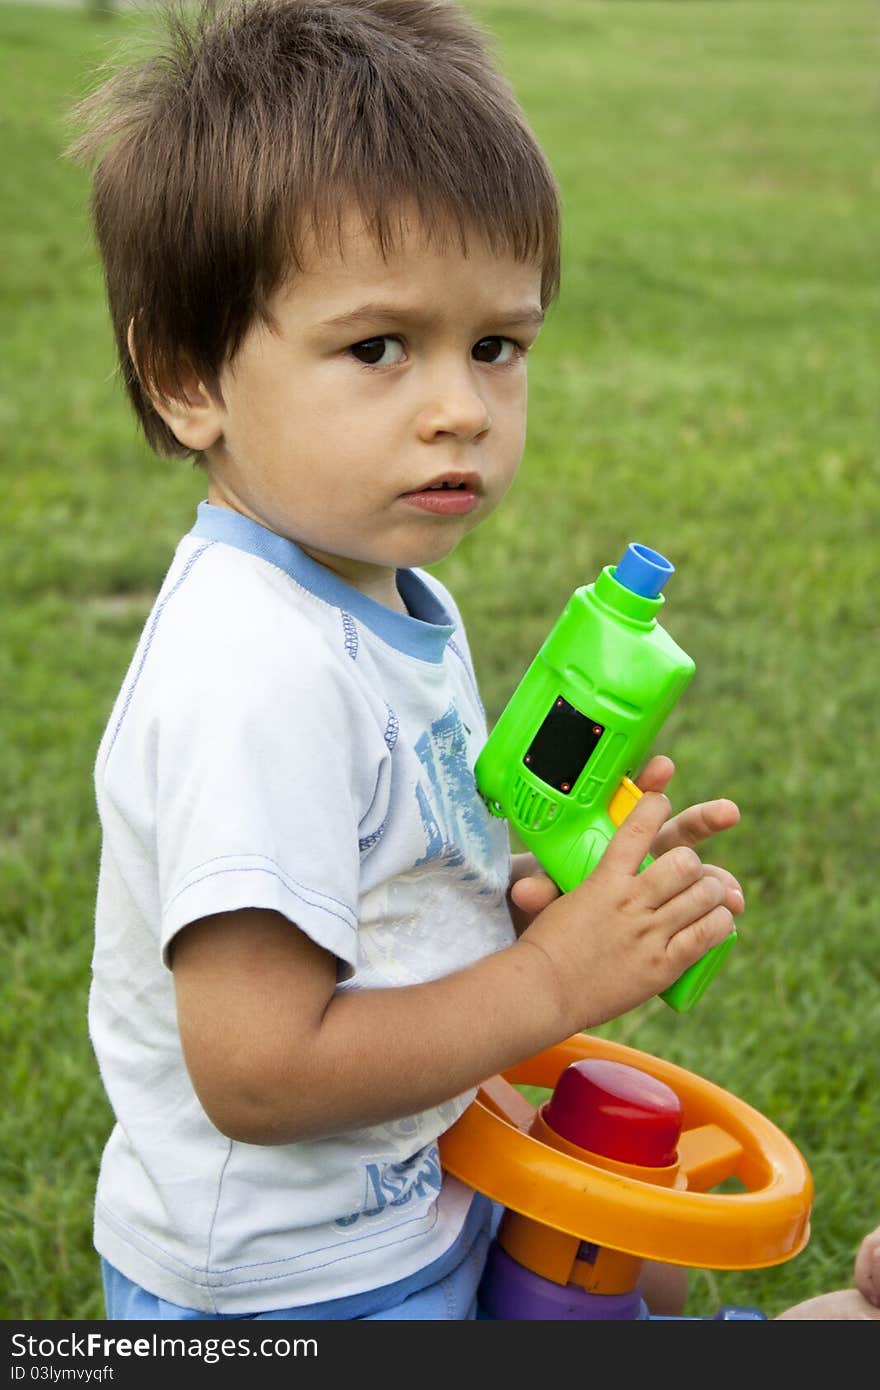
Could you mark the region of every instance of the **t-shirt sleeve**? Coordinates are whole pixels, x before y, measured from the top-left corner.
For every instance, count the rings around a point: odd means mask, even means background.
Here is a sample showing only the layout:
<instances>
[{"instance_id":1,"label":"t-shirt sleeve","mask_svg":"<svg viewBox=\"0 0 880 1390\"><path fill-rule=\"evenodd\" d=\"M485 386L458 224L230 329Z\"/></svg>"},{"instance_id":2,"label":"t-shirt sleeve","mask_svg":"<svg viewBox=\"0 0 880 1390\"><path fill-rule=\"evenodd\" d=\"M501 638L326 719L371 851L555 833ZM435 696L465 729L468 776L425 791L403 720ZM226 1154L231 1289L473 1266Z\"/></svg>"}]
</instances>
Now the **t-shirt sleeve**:
<instances>
[{"instance_id":1,"label":"t-shirt sleeve","mask_svg":"<svg viewBox=\"0 0 880 1390\"><path fill-rule=\"evenodd\" d=\"M159 902L159 945L167 964L169 944L181 928L200 918L247 907L278 911L341 961L343 978L357 965L360 844L375 827L387 750L362 694L320 638L296 642L296 658L240 636L238 640L200 642L169 678L167 665L147 739L133 709L131 727L147 747L126 749L124 738L111 756L117 785L139 755L150 766Z\"/></svg>"}]
</instances>

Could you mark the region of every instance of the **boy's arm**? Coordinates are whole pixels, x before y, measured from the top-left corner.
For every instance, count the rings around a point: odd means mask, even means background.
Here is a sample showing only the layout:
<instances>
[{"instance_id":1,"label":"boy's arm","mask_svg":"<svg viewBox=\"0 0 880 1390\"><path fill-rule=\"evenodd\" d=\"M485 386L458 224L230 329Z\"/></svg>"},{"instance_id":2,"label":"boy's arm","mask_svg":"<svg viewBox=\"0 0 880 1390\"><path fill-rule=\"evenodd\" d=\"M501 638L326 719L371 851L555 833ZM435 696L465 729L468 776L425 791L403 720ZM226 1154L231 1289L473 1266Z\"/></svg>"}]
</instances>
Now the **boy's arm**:
<instances>
[{"instance_id":1,"label":"boy's arm","mask_svg":"<svg viewBox=\"0 0 880 1390\"><path fill-rule=\"evenodd\" d=\"M638 871L670 808L664 794L647 794L632 812L589 879L542 910L513 945L440 979L409 987L336 991L335 959L278 913L246 909L193 922L175 937L172 961L182 1045L194 1087L208 1115L222 1132L248 1143L289 1143L401 1117L436 1105L576 1032L597 1026L651 998L732 931L732 916L724 904L725 888L690 849L674 849Z\"/></svg>"}]
</instances>

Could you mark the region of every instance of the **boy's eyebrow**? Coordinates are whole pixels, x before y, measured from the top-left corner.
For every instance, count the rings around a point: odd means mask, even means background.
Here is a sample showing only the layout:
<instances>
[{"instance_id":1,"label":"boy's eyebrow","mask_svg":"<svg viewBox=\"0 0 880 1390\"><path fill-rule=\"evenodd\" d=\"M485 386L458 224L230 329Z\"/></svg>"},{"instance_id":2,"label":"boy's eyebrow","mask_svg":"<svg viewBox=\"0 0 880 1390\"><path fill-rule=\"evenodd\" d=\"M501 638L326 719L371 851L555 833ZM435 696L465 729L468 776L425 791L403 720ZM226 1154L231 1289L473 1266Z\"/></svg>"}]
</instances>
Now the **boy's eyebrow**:
<instances>
[{"instance_id":1,"label":"boy's eyebrow","mask_svg":"<svg viewBox=\"0 0 880 1390\"><path fill-rule=\"evenodd\" d=\"M425 322L431 315L406 309L394 304L382 302L368 302L351 310L321 321L317 326L322 329L352 327L365 321L390 320L400 321ZM538 306L530 305L510 310L497 315L486 315L498 328L517 325L533 325L539 327L544 323L545 314Z\"/></svg>"}]
</instances>

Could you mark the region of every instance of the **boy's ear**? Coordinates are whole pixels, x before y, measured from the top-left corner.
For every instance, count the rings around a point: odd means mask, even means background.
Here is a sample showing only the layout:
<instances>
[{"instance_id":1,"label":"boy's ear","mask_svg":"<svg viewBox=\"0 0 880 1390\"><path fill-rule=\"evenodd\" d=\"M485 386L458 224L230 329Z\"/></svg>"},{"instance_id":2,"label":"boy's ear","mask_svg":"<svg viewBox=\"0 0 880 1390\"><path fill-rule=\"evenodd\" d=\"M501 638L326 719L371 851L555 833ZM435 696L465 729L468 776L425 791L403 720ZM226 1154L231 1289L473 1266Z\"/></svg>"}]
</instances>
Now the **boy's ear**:
<instances>
[{"instance_id":1,"label":"boy's ear","mask_svg":"<svg viewBox=\"0 0 880 1390\"><path fill-rule=\"evenodd\" d=\"M219 441L223 432L223 409L196 374L188 370L184 373L182 394L174 397L162 396L143 379L138 368L134 339L134 321L128 325L127 340L128 350L143 387L156 411L184 447L197 452L203 452Z\"/></svg>"}]
</instances>

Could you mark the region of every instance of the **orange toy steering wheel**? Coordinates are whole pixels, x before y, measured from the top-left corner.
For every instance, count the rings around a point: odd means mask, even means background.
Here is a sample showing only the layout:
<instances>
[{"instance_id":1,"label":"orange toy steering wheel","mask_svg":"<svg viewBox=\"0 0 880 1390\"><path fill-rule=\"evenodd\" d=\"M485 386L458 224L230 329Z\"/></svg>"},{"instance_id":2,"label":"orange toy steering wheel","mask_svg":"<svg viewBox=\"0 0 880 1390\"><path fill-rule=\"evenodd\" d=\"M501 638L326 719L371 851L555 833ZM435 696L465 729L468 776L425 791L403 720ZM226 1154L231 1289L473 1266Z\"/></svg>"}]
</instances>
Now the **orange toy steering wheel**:
<instances>
[{"instance_id":1,"label":"orange toy steering wheel","mask_svg":"<svg viewBox=\"0 0 880 1390\"><path fill-rule=\"evenodd\" d=\"M780 1264L799 1253L807 1243L814 1183L798 1148L765 1116L719 1087L675 1065L623 1045L579 1034L486 1082L471 1105L439 1141L441 1163L449 1173L513 1211L560 1232L635 1256L696 1268L725 1270L759 1268ZM537 1112L515 1087L519 1084L552 1089L565 1067L589 1057L622 1062L664 1082L680 1097L684 1121L677 1152L678 1171L671 1187L644 1181L620 1164L598 1165L548 1145L527 1131ZM714 1192L709 1190L733 1178L742 1187L736 1191Z\"/></svg>"}]
</instances>

